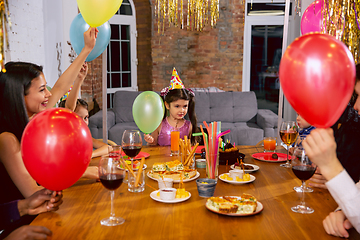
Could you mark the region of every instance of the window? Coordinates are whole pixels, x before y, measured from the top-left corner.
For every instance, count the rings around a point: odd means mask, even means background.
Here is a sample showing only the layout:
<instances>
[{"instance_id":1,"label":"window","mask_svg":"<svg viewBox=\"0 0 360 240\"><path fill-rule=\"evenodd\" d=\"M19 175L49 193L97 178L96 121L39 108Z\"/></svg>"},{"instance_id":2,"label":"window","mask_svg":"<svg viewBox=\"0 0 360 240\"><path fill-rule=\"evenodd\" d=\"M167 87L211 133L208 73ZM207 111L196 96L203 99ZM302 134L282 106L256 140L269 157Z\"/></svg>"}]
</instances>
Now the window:
<instances>
[{"instance_id":1,"label":"window","mask_svg":"<svg viewBox=\"0 0 360 240\"><path fill-rule=\"evenodd\" d=\"M137 91L137 69L136 46L136 39L137 35L136 26L136 19L133 2L130 0L123 0L123 3L118 11L109 21L111 29L111 36L109 45L107 48L107 106L112 109L113 105L113 97L115 92L120 90Z\"/></svg>"}]
</instances>

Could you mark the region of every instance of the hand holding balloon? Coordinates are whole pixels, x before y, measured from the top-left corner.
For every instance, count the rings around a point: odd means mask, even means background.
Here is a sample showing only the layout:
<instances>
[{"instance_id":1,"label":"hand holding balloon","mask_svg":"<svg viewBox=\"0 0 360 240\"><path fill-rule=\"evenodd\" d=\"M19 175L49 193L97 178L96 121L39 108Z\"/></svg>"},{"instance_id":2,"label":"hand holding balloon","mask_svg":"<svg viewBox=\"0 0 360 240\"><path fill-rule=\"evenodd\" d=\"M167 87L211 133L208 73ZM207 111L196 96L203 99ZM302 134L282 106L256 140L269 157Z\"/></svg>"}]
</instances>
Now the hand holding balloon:
<instances>
[{"instance_id":1,"label":"hand holding balloon","mask_svg":"<svg viewBox=\"0 0 360 240\"><path fill-rule=\"evenodd\" d=\"M91 61L98 57L105 50L109 43L111 34L110 24L107 22L100 26L95 29L97 30L88 30L90 27L84 20L81 14L78 14L74 19L71 24L70 29L70 39L73 49L78 55L84 47L90 47L92 43L92 50L86 59L87 62ZM86 39L92 39L96 38L96 42ZM85 37L85 43L83 42Z\"/></svg>"},{"instance_id":2,"label":"hand holding balloon","mask_svg":"<svg viewBox=\"0 0 360 240\"><path fill-rule=\"evenodd\" d=\"M140 130L146 134L151 133L157 129L161 122L163 118L165 110L164 106L163 101L160 96L156 93L152 91L145 91L138 95L133 104L133 109L132 107L134 121Z\"/></svg>"}]
</instances>

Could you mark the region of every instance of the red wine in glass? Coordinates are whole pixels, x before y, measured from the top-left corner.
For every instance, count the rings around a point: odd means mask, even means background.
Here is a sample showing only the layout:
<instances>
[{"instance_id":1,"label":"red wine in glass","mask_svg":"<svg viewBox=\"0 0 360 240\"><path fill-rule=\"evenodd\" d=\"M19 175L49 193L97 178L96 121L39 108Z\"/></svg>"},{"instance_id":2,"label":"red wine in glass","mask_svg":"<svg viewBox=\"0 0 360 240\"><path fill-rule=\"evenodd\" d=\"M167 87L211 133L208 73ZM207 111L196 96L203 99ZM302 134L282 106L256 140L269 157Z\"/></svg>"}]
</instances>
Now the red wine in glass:
<instances>
[{"instance_id":1,"label":"red wine in glass","mask_svg":"<svg viewBox=\"0 0 360 240\"><path fill-rule=\"evenodd\" d=\"M114 202L115 190L119 188L124 180L125 174L125 170L118 167L118 158L105 155L101 157L99 164L99 177L102 184L106 189L110 190L111 204L111 208L110 217L100 220L101 225L110 226L116 226L124 223L126 221L120 217L116 217L114 211Z\"/></svg>"},{"instance_id":2,"label":"red wine in glass","mask_svg":"<svg viewBox=\"0 0 360 240\"><path fill-rule=\"evenodd\" d=\"M108 189L109 190L115 190L120 187L123 182L124 177L123 174L106 174L101 176L100 175L100 180L104 187Z\"/></svg>"},{"instance_id":3,"label":"red wine in glass","mask_svg":"<svg viewBox=\"0 0 360 240\"><path fill-rule=\"evenodd\" d=\"M132 158L136 157L139 153L142 147L140 146L123 146L123 150L125 154L131 158Z\"/></svg>"},{"instance_id":4,"label":"red wine in glass","mask_svg":"<svg viewBox=\"0 0 360 240\"><path fill-rule=\"evenodd\" d=\"M302 186L306 186L305 181L311 178L314 174L316 170L316 165L312 163L306 154L304 148L300 147L298 147L294 149L294 157L293 155L291 166L292 166L292 170L296 177L300 179L302 182ZM302 191L302 196L301 203L298 205L291 208L291 210L298 213L307 214L313 213L314 211L315 210L310 207L306 206L305 201L305 191Z\"/></svg>"}]
</instances>

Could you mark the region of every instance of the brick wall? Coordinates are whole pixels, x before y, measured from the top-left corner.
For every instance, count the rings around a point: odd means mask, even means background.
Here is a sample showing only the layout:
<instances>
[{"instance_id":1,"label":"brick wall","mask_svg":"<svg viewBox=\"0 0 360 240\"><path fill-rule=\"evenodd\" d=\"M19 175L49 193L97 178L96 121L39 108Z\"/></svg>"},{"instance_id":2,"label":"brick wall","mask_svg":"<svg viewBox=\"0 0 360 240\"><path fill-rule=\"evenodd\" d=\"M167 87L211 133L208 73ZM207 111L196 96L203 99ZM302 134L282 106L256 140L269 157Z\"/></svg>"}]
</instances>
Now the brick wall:
<instances>
[{"instance_id":1,"label":"brick wall","mask_svg":"<svg viewBox=\"0 0 360 240\"><path fill-rule=\"evenodd\" d=\"M164 35L157 34L157 21L153 20L153 25L154 31L152 39L152 51L153 67L152 72L153 78L152 82L153 90L158 91L169 84L171 77L172 68L175 67L186 87L205 87L214 86L224 90L242 91L242 68L243 38L244 26L243 22L244 6L240 3L243 1L222 0L220 3L220 16L216 28L211 29L209 25L201 32L182 30L173 26L170 27L166 24Z\"/></svg>"},{"instance_id":2,"label":"brick wall","mask_svg":"<svg viewBox=\"0 0 360 240\"><path fill-rule=\"evenodd\" d=\"M137 66L138 87L140 91L150 90L159 91L164 87L169 85L170 80L173 67L175 66L186 87L205 87L214 86L227 91L242 91L242 58L243 52L244 14L244 6L241 1L225 0L220 1L220 18L215 29L208 26L201 32L183 30L177 27L165 25L165 31L163 35L157 33L157 20L153 19L151 6L149 0L134 0L136 12L136 20L138 36L137 41L137 48L138 68ZM89 64L89 74L86 79L82 88L82 95L90 102L94 96L101 107L101 56ZM154 4L155 0L150 0Z\"/></svg>"}]
</instances>

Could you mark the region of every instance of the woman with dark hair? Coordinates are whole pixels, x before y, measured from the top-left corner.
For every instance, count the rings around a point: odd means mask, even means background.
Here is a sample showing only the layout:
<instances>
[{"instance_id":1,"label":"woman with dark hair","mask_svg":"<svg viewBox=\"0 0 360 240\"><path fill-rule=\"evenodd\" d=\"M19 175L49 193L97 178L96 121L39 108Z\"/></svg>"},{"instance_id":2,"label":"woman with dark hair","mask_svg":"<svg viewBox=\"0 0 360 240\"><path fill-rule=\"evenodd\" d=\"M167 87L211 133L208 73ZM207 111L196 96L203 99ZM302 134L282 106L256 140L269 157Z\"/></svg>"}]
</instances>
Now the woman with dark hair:
<instances>
[{"instance_id":1,"label":"woman with dark hair","mask_svg":"<svg viewBox=\"0 0 360 240\"><path fill-rule=\"evenodd\" d=\"M85 45L81 52L67 70L62 74L53 87L50 93L46 87L46 81L41 67L35 64L22 62L10 62L5 65L6 72L0 73L0 150L0 180L1 182L0 191L7 194L1 194L0 199L0 204L18 199L22 199L30 196L42 187L38 186L35 181L27 171L23 163L20 150L20 143L22 134L27 123L34 115L46 109L53 107L58 101L68 90L75 79L85 60L95 45L98 30L95 28L89 28L84 34L84 39Z\"/></svg>"},{"instance_id":2,"label":"woman with dark hair","mask_svg":"<svg viewBox=\"0 0 360 240\"><path fill-rule=\"evenodd\" d=\"M161 96L163 97L166 109L163 120L157 129L150 135L145 135L144 137L145 141L152 145L156 145L167 146L171 144L170 134L172 130L177 129L180 133L180 138L184 138L186 135L191 141L194 145L196 141L192 133L197 131L197 120L195 110L195 95L193 91L189 89L184 88L184 86L177 74L174 68L176 81L175 83L172 79L170 87L164 88L161 92ZM188 114L190 121L183 118ZM174 71L173 73L173 79L174 77Z\"/></svg>"}]
</instances>

